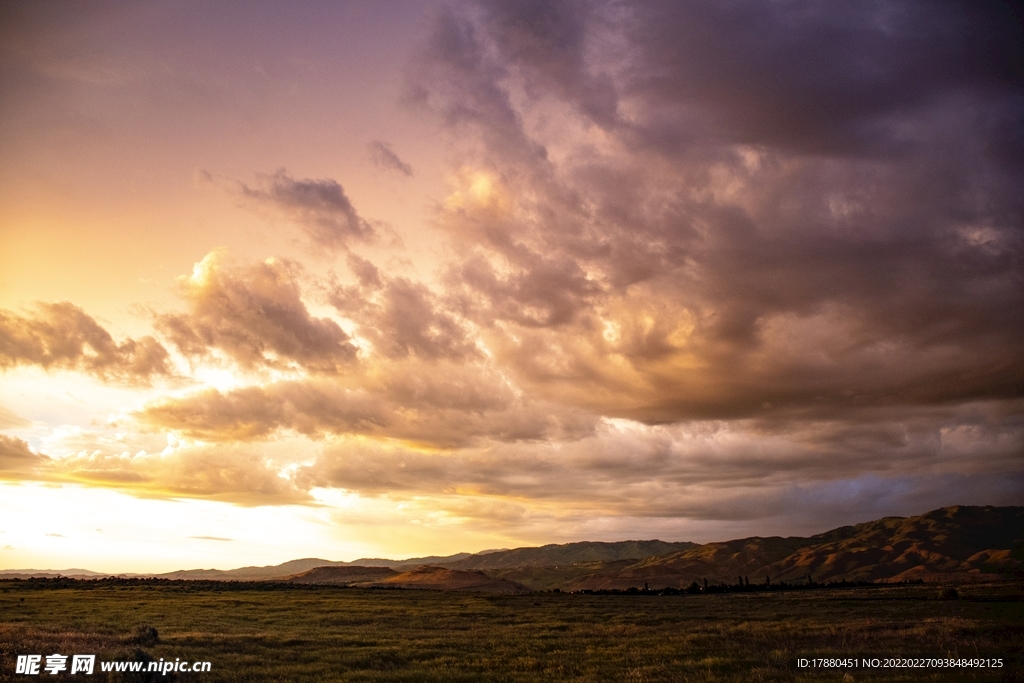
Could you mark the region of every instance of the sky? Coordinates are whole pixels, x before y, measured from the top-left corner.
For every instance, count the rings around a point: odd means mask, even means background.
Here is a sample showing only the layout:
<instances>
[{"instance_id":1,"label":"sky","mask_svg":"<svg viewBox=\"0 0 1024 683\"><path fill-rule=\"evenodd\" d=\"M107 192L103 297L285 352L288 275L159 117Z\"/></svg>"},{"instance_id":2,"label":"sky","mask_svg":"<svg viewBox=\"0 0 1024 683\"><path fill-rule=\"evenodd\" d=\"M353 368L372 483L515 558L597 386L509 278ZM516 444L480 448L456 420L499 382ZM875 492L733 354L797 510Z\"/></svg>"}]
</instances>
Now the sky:
<instances>
[{"instance_id":1,"label":"sky","mask_svg":"<svg viewBox=\"0 0 1024 683\"><path fill-rule=\"evenodd\" d=\"M273 564L296 558L409 557L584 540L722 540L754 535L806 535L887 515L914 515L942 506L1022 504L1024 497L1024 40L1021 16L1005 2L750 0L746 1L241 2L6 3L0 17L0 569L81 567L110 573Z\"/></svg>"}]
</instances>

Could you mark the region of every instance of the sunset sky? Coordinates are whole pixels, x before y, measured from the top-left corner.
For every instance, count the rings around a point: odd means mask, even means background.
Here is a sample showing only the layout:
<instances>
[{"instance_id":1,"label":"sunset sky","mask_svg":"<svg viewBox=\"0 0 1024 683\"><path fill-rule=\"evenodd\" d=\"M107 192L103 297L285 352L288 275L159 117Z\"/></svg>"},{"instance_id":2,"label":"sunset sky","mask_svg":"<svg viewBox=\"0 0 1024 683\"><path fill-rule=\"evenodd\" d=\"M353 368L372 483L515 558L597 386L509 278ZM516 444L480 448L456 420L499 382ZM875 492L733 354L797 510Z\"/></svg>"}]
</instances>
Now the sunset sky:
<instances>
[{"instance_id":1,"label":"sunset sky","mask_svg":"<svg viewBox=\"0 0 1024 683\"><path fill-rule=\"evenodd\" d=\"M6 2L0 17L0 569L81 567L114 573L271 564L297 558L404 557L582 540L721 540L751 535L804 535L847 524L957 504L1021 504L1024 499L1024 49L1020 16L1003 2L771 1L221 2Z\"/></svg>"}]
</instances>

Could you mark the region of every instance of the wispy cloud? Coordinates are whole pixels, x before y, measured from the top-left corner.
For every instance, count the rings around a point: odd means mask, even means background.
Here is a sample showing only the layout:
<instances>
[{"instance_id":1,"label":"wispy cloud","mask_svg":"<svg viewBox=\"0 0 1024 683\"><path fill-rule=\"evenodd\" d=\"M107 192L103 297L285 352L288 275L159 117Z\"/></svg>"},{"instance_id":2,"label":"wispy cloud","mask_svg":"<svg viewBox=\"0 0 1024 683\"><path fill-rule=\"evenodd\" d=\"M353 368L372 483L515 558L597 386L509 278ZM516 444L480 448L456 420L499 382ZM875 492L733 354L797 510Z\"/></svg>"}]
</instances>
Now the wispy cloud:
<instances>
[{"instance_id":1,"label":"wispy cloud","mask_svg":"<svg viewBox=\"0 0 1024 683\"><path fill-rule=\"evenodd\" d=\"M376 165L384 169L396 171L407 177L413 177L413 170L410 164L404 161L395 153L390 144L378 140L370 141L368 146L372 159Z\"/></svg>"},{"instance_id":2,"label":"wispy cloud","mask_svg":"<svg viewBox=\"0 0 1024 683\"><path fill-rule=\"evenodd\" d=\"M297 453L295 443L283 448L274 445L254 446L226 444L208 445L182 442L151 453L141 449L128 450L124 438L112 439L100 432L86 431L74 434L70 439L50 439L55 457L33 452L23 440L0 435L0 480L17 481L38 481L89 486L117 490L143 498L190 498L224 501L246 506L263 505L314 504L308 489L296 485L287 468L295 458L309 458L309 453ZM132 441L147 441L139 436Z\"/></svg>"},{"instance_id":3,"label":"wispy cloud","mask_svg":"<svg viewBox=\"0 0 1024 683\"><path fill-rule=\"evenodd\" d=\"M31 422L21 417L12 411L0 404L0 430L29 426Z\"/></svg>"},{"instance_id":4,"label":"wispy cloud","mask_svg":"<svg viewBox=\"0 0 1024 683\"><path fill-rule=\"evenodd\" d=\"M242 195L258 207L279 213L298 225L315 246L333 249L342 249L351 241L361 242L372 241L378 235L372 225L358 214L341 185L333 179L296 179L290 176L285 169L279 169L275 173L261 176L255 187L241 183Z\"/></svg>"}]
</instances>

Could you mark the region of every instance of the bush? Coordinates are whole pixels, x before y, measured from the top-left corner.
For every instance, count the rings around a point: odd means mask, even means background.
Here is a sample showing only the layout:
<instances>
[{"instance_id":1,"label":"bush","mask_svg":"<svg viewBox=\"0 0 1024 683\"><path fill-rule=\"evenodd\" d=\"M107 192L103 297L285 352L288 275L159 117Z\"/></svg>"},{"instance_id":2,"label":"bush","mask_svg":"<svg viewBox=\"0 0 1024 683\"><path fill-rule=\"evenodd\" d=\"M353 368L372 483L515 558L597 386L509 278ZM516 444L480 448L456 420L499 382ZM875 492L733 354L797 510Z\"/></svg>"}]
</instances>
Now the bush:
<instances>
[{"instance_id":1,"label":"bush","mask_svg":"<svg viewBox=\"0 0 1024 683\"><path fill-rule=\"evenodd\" d=\"M940 590L938 596L940 600L957 600L959 597L958 593L955 588L949 587Z\"/></svg>"}]
</instances>

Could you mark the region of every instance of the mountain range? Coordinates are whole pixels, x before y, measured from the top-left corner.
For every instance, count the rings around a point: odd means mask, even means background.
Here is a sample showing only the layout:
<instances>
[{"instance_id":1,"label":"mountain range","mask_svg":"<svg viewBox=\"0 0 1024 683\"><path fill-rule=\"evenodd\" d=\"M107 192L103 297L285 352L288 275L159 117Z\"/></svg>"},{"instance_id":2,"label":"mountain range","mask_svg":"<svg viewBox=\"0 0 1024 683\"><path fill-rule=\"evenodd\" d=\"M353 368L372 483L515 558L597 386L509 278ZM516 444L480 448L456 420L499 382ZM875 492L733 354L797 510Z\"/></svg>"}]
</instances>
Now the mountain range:
<instances>
[{"instance_id":1,"label":"mountain range","mask_svg":"<svg viewBox=\"0 0 1024 683\"><path fill-rule=\"evenodd\" d=\"M660 541L582 542L397 560L366 558L345 563L308 557L273 566L218 570L185 570L153 575L127 575L191 580L280 581L384 587L515 592L558 588L564 590L684 587L695 581L734 584L741 580L759 582L898 581L920 579L927 581L958 581L1024 578L1024 507L987 507L953 506L912 517L888 517L807 537L755 537L705 544ZM0 578L60 575L91 580L106 575L79 569L63 570L0 570Z\"/></svg>"}]
</instances>

